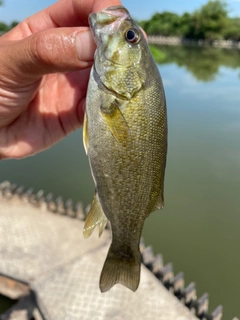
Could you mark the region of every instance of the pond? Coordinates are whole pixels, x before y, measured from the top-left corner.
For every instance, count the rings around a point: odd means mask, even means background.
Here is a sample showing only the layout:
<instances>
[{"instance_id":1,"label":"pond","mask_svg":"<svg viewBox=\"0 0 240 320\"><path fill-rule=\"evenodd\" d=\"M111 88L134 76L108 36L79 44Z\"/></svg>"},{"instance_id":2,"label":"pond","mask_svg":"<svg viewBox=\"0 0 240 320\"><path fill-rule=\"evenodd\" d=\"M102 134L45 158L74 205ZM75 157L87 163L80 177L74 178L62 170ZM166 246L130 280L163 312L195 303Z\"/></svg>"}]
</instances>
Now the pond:
<instances>
[{"instance_id":1,"label":"pond","mask_svg":"<svg viewBox=\"0 0 240 320\"><path fill-rule=\"evenodd\" d=\"M239 303L240 291L240 144L240 51L206 48L183 47L159 47L161 53L157 57L166 93L168 109L169 143L165 190L165 209L151 214L146 221L143 233L146 244L153 246L154 253L162 252L165 263L173 262L174 272L184 271L186 284L192 281L196 282L198 297L207 291L210 296L210 311L220 304L224 306L224 319L231 319L235 316L240 316L240 307ZM3 160L0 165L0 180L9 180L13 183L22 184L27 188L33 187L37 191L42 188L46 193L52 192L56 197L60 195L66 200L70 198L76 202L80 199L86 207L91 201L94 191L94 187L82 141L82 130L78 130L50 149L35 156L20 160Z\"/></svg>"}]
</instances>

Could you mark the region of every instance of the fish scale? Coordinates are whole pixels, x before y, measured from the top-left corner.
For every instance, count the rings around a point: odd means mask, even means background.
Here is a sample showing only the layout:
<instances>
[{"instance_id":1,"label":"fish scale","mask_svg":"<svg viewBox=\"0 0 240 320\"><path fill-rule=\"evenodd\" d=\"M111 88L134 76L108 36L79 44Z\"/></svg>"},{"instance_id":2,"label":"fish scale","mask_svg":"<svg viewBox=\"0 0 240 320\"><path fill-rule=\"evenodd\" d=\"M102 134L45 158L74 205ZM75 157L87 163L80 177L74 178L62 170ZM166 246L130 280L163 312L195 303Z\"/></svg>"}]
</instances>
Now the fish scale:
<instances>
[{"instance_id":1,"label":"fish scale","mask_svg":"<svg viewBox=\"0 0 240 320\"><path fill-rule=\"evenodd\" d=\"M97 46L93 67L91 71L87 95L85 119L84 124L84 143L96 188L94 199L87 216L83 235L88 238L98 224L100 235L108 219L111 223L112 235L112 242L100 278L100 288L102 292L108 291L115 283L121 283L133 291L137 290L140 279L140 256L139 243L144 222L151 212L163 207L163 189L167 147L167 128L165 95L160 75L141 30L132 19L128 11L122 6L108 8L97 14L90 14L90 24Z\"/></svg>"}]
</instances>

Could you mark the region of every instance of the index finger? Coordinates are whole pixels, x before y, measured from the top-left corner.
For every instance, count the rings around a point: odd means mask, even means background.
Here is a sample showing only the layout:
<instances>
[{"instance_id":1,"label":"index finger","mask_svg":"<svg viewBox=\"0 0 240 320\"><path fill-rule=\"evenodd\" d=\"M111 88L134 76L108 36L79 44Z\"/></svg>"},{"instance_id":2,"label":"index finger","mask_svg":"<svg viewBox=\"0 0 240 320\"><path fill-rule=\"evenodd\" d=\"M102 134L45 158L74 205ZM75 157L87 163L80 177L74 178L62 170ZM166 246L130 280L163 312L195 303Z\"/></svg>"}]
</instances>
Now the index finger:
<instances>
[{"instance_id":1,"label":"index finger","mask_svg":"<svg viewBox=\"0 0 240 320\"><path fill-rule=\"evenodd\" d=\"M26 19L26 23L32 32L33 33L43 30L47 28L61 27L86 26L88 26L88 17L91 12L97 12L107 7L117 5L121 5L120 0L60 0L60 1Z\"/></svg>"}]
</instances>

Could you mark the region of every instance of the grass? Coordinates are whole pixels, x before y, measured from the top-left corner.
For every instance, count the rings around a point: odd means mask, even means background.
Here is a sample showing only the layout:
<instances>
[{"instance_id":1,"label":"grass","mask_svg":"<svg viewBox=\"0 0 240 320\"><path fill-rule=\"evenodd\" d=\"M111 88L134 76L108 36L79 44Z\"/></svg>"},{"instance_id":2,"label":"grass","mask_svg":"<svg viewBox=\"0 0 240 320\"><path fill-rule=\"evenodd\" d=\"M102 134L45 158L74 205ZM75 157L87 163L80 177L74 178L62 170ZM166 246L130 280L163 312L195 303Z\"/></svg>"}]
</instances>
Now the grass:
<instances>
[{"instance_id":1,"label":"grass","mask_svg":"<svg viewBox=\"0 0 240 320\"><path fill-rule=\"evenodd\" d=\"M165 60L166 56L159 48L153 45L149 45L150 50L156 62L159 63L163 62Z\"/></svg>"}]
</instances>

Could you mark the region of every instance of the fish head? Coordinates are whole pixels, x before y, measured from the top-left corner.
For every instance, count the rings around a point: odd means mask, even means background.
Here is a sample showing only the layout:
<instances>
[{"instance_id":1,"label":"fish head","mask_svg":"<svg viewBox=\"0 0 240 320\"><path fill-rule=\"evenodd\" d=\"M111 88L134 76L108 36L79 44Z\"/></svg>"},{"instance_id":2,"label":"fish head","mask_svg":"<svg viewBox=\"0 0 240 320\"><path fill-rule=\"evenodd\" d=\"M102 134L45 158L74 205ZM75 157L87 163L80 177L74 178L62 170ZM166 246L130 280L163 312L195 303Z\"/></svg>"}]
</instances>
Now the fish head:
<instances>
[{"instance_id":1,"label":"fish head","mask_svg":"<svg viewBox=\"0 0 240 320\"><path fill-rule=\"evenodd\" d=\"M92 30L97 47L97 53L100 58L100 61L107 60L109 64L115 64L115 65L127 67L139 64L142 56L142 41L145 41L143 34L141 30L131 17L127 9L122 6L112 6L95 14L95 13L90 14L89 19L89 23Z\"/></svg>"}]
</instances>

